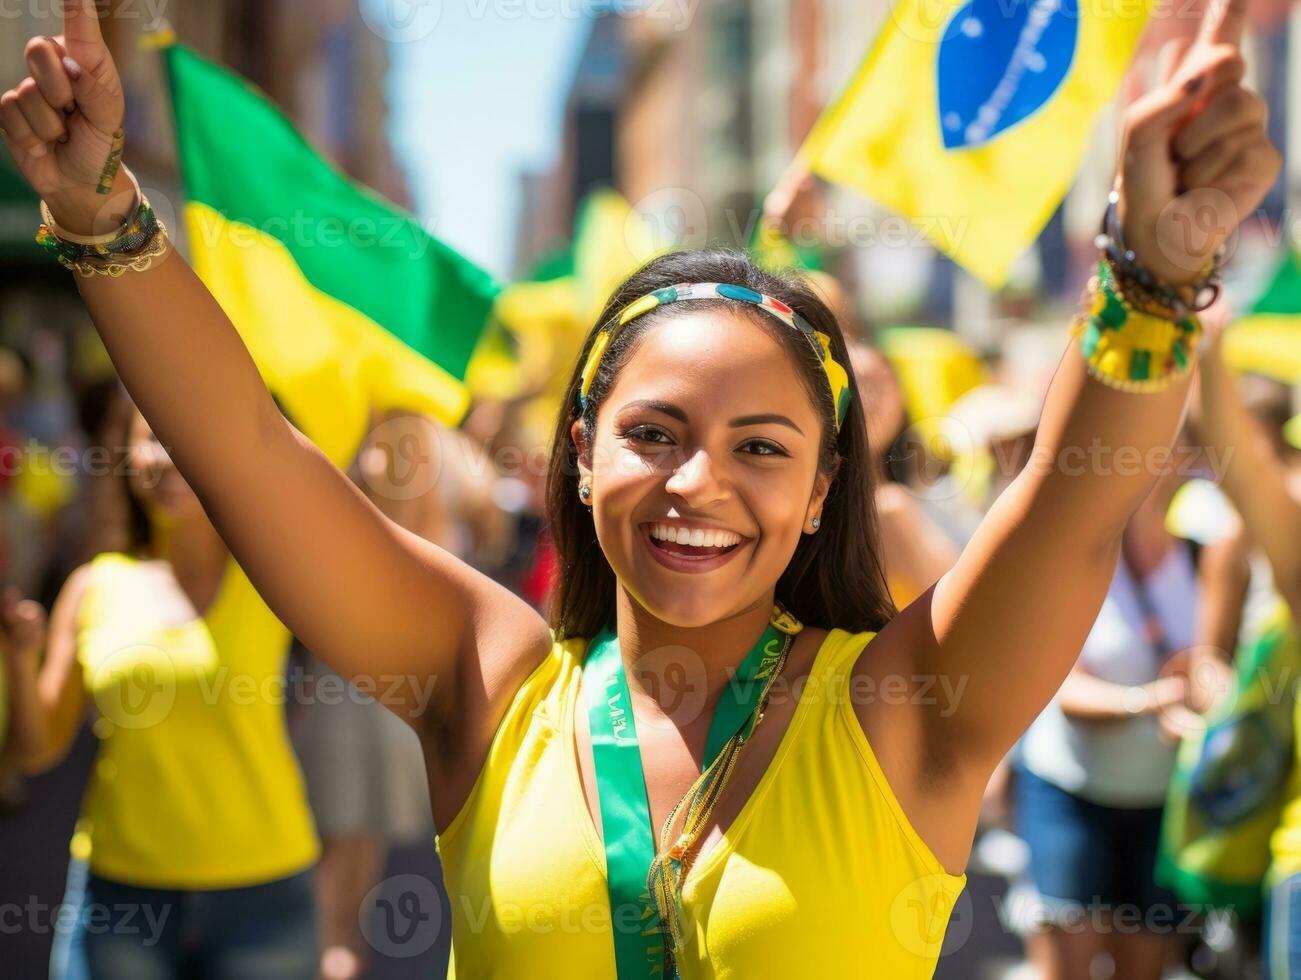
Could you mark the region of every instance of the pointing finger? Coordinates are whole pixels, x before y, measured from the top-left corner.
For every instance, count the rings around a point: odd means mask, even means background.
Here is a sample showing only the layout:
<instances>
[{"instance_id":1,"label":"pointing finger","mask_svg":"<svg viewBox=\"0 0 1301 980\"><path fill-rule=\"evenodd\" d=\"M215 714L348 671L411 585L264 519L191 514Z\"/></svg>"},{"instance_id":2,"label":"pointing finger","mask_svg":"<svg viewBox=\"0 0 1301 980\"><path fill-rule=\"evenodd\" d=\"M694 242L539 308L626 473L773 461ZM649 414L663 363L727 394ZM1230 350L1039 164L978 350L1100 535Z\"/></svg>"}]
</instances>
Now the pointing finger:
<instances>
[{"instance_id":1,"label":"pointing finger","mask_svg":"<svg viewBox=\"0 0 1301 980\"><path fill-rule=\"evenodd\" d=\"M103 39L97 0L64 0L65 16L64 22L66 42L71 45L103 44Z\"/></svg>"},{"instance_id":2,"label":"pointing finger","mask_svg":"<svg viewBox=\"0 0 1301 980\"><path fill-rule=\"evenodd\" d=\"M1192 44L1192 39L1188 37L1176 37L1163 44L1157 54L1157 78L1160 84L1165 84L1170 82L1179 68Z\"/></svg>"},{"instance_id":3,"label":"pointing finger","mask_svg":"<svg viewBox=\"0 0 1301 980\"><path fill-rule=\"evenodd\" d=\"M1245 28L1247 13L1247 0L1209 0L1203 19L1199 39L1202 43L1240 45Z\"/></svg>"}]
</instances>

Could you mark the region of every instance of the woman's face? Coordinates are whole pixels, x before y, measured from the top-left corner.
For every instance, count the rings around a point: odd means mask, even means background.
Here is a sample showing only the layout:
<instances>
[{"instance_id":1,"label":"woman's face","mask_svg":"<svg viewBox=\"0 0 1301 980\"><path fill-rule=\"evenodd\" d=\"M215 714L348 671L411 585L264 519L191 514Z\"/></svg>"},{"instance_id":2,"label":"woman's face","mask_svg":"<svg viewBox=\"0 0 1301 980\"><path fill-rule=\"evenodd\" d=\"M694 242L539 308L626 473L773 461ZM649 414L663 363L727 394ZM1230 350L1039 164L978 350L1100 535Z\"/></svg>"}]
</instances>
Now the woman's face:
<instances>
[{"instance_id":1,"label":"woman's face","mask_svg":"<svg viewBox=\"0 0 1301 980\"><path fill-rule=\"evenodd\" d=\"M129 479L131 491L149 512L157 511L172 518L184 517L202 509L198 497L176 468L166 450L158 440L142 415L136 410L128 427L129 453Z\"/></svg>"},{"instance_id":2,"label":"woman's face","mask_svg":"<svg viewBox=\"0 0 1301 980\"><path fill-rule=\"evenodd\" d=\"M582 482L591 484L594 521L600 545L621 584L636 601L662 621L683 627L704 626L766 602L812 518L819 515L831 479L816 470L822 428L815 408L797 375L798 367L774 337L745 317L717 311L678 315L647 328L600 407L590 458L584 450L581 420L571 430L580 452ZM686 543L664 539L691 534Z\"/></svg>"}]
</instances>

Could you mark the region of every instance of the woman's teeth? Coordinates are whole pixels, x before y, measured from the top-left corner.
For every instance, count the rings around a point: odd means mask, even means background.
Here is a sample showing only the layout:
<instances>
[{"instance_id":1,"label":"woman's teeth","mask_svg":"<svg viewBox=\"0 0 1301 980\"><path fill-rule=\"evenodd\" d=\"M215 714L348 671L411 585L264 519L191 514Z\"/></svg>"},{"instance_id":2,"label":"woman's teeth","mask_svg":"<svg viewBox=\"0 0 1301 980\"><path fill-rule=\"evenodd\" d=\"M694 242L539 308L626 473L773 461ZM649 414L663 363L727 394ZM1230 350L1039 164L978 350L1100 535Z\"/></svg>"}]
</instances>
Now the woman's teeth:
<instances>
[{"instance_id":1,"label":"woman's teeth","mask_svg":"<svg viewBox=\"0 0 1301 980\"><path fill-rule=\"evenodd\" d=\"M650 536L656 540L694 547L729 547L740 543L741 537L733 532L714 529L691 529L660 524L656 524L651 527Z\"/></svg>"}]
</instances>

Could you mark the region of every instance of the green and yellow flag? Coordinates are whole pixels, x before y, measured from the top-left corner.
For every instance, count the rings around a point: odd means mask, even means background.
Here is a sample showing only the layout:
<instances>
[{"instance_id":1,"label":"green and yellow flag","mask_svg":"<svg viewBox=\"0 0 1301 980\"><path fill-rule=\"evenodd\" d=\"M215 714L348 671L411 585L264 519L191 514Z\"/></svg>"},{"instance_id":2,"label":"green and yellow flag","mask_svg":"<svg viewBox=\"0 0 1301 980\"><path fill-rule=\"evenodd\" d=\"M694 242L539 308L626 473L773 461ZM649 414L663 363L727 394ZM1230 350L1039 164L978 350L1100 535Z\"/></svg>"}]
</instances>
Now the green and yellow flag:
<instances>
[{"instance_id":1,"label":"green and yellow flag","mask_svg":"<svg viewBox=\"0 0 1301 980\"><path fill-rule=\"evenodd\" d=\"M184 214L193 266L240 332L264 376L296 424L336 463L345 464L360 446L370 413L399 408L429 414L448 426L458 424L469 405L465 374L490 316L498 288L487 274L426 232L415 219L345 177L314 150L265 96L248 82L176 43L165 47L186 203Z\"/></svg>"},{"instance_id":2,"label":"green and yellow flag","mask_svg":"<svg viewBox=\"0 0 1301 980\"><path fill-rule=\"evenodd\" d=\"M1097 114L1112 97L1129 64L1147 20L1149 0L902 0L889 5L889 18L850 84L821 116L801 151L804 164L824 179L856 189L883 205L907 216L939 248L992 288L1004 285L1016 255L1034 241L1070 186Z\"/></svg>"},{"instance_id":3,"label":"green and yellow flag","mask_svg":"<svg viewBox=\"0 0 1301 980\"><path fill-rule=\"evenodd\" d=\"M1301 384L1301 257L1289 249L1283 256L1273 277L1260 297L1255 301L1249 314L1225 331L1223 343L1225 358L1238 370L1265 374L1290 384Z\"/></svg>"}]
</instances>

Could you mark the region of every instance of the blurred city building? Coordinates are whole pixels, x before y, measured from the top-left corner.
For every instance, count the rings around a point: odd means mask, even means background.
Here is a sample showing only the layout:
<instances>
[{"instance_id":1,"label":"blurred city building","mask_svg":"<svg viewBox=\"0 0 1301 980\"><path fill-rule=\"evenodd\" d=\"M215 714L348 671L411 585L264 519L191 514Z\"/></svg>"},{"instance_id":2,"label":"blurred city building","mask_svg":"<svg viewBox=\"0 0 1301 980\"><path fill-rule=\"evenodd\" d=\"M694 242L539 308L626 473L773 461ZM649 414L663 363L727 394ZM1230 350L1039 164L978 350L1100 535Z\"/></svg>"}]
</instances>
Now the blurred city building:
<instances>
[{"instance_id":1,"label":"blurred city building","mask_svg":"<svg viewBox=\"0 0 1301 980\"><path fill-rule=\"evenodd\" d=\"M524 202L517 229L515 272L524 274L573 232L572 220L583 193L602 180L621 192L655 230L662 245L747 244L764 196L784 171L820 113L857 69L891 7L891 0L716 0L686 6L649 3L638 17L615 12L599 17L572 80L565 119L564 149L553 168L520 176ZM942 256L909 223L850 192L822 185L798 197L788 221L799 245L822 239L825 265L849 285L867 322L914 322L954 327L983 348L995 345L1008 328L1028 318L1062 321L1089 272L1092 243L1115 163L1119 108L1101 114L1075 184L1033 248L1021 258L1008 288L995 297ZM1270 102L1272 134L1288 160L1285 174L1263 208L1266 222L1279 222L1299 183L1295 144L1301 141L1301 79L1288 57L1300 20L1289 0L1256 0L1253 6L1252 79ZM1201 16L1200 1L1166 0L1156 8L1148 36L1116 104L1121 107L1141 93L1153 74L1159 44L1193 29Z\"/></svg>"}]
</instances>

